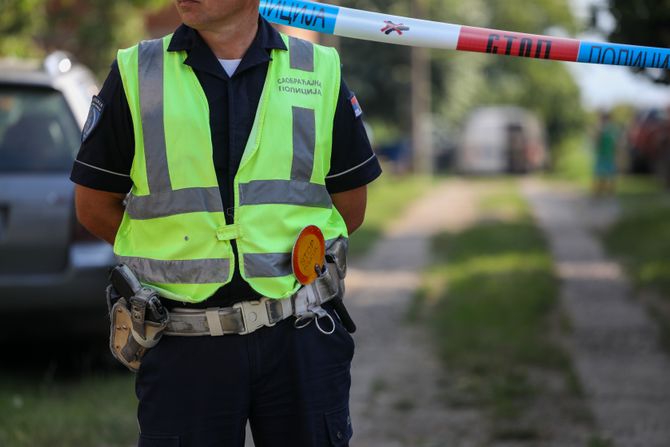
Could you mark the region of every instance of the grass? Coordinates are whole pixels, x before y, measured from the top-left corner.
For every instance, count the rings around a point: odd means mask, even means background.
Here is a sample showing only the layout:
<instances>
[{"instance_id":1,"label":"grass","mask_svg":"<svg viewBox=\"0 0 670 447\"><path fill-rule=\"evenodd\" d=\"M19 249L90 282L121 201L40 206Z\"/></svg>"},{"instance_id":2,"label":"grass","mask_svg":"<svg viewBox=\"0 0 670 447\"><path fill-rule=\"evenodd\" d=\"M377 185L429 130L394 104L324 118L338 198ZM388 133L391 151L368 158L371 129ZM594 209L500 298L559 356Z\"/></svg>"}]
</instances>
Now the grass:
<instances>
[{"instance_id":1,"label":"grass","mask_svg":"<svg viewBox=\"0 0 670 447\"><path fill-rule=\"evenodd\" d=\"M603 241L608 251L621 260L627 271L638 289L654 291L654 294L641 294L649 309L650 313L657 321L661 332L661 341L664 347L670 351L670 259L668 255L670 251L670 194L664 190L656 179L647 177L626 177L619 183L618 198L622 207L622 217L603 234Z\"/></svg>"},{"instance_id":2,"label":"grass","mask_svg":"<svg viewBox=\"0 0 670 447\"><path fill-rule=\"evenodd\" d=\"M385 229L393 219L399 217L412 201L427 191L433 181L426 177L416 176L394 176L387 173L368 186L368 197L365 223L350 237L349 255L354 257L361 256L366 253L383 233Z\"/></svg>"},{"instance_id":3,"label":"grass","mask_svg":"<svg viewBox=\"0 0 670 447\"><path fill-rule=\"evenodd\" d=\"M625 178L619 185L619 197L623 210L622 218L604 234L604 241L609 251L622 260L638 286L653 288L666 297L670 298L670 219L670 195L652 178Z\"/></svg>"},{"instance_id":4,"label":"grass","mask_svg":"<svg viewBox=\"0 0 670 447\"><path fill-rule=\"evenodd\" d=\"M20 377L4 374L0 378L0 444L4 447L32 447L36 446L65 447L79 446L96 447L128 446L135 444L137 435L136 412L136 401L132 391L134 378L129 374L116 374L55 383L49 380L40 381L33 378Z\"/></svg>"},{"instance_id":5,"label":"grass","mask_svg":"<svg viewBox=\"0 0 670 447\"><path fill-rule=\"evenodd\" d=\"M609 440L598 437L594 437L589 440L588 447L613 447L613 443Z\"/></svg>"},{"instance_id":6,"label":"grass","mask_svg":"<svg viewBox=\"0 0 670 447\"><path fill-rule=\"evenodd\" d=\"M553 168L550 178L567 181L577 184L583 187L589 187L592 180L592 168L593 162L592 147L587 135L583 134L573 134L565 137L557 144L554 151Z\"/></svg>"},{"instance_id":7,"label":"grass","mask_svg":"<svg viewBox=\"0 0 670 447\"><path fill-rule=\"evenodd\" d=\"M569 358L553 339L552 327L557 313L558 286L545 239L530 217L527 205L512 182L499 183L494 193L484 197L480 204L485 220L459 233L438 235L433 241L435 267L428 273L426 283L432 285L419 294L424 306L431 306L428 318L435 333L439 352L451 370L456 370L464 379L464 389L476 403L491 409L497 420L510 422L523 413L538 391L528 373L534 369L548 369L560 371L565 379L565 388L570 391L576 388ZM533 428L507 427L499 435L508 438L518 431L519 439L534 434Z\"/></svg>"}]
</instances>

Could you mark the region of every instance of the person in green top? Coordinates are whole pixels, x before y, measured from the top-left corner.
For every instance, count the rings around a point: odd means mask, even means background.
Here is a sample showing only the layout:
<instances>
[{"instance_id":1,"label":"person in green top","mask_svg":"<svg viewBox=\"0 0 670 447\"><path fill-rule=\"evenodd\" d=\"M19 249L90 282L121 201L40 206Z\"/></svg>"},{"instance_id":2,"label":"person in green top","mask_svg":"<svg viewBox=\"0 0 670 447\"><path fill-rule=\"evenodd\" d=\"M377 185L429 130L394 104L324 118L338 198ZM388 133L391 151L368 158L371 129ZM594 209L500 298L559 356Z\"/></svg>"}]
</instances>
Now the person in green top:
<instances>
[{"instance_id":1,"label":"person in green top","mask_svg":"<svg viewBox=\"0 0 670 447\"><path fill-rule=\"evenodd\" d=\"M611 117L609 112L602 112L600 118L600 125L595 140L594 167L594 178L593 191L596 196L607 195L614 194L616 187L617 163L617 150L619 143L620 132L616 124L612 122Z\"/></svg>"}]
</instances>

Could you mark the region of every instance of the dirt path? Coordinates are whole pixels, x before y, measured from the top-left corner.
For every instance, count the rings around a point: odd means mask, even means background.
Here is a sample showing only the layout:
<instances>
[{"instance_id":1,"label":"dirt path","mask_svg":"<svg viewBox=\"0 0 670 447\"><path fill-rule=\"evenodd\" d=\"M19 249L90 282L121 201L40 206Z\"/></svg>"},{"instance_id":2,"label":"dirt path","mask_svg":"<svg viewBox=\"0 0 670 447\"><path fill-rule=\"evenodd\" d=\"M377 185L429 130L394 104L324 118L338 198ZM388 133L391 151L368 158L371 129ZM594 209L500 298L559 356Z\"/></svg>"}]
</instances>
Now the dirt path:
<instances>
[{"instance_id":1,"label":"dirt path","mask_svg":"<svg viewBox=\"0 0 670 447\"><path fill-rule=\"evenodd\" d=\"M420 274L430 261L430 236L445 230L457 230L472 222L475 216L472 186L458 181L438 184L434 191L414 204L392 227L367 256L352 262L347 279L347 305L359 329L355 336L357 346L352 372L351 405L354 435L351 445L356 447L433 446L478 446L483 444L487 431L482 429L485 420L474 409L448 408L443 395L444 367L433 354L426 332L421 326L409 325L406 321L409 306L420 283Z\"/></svg>"},{"instance_id":2,"label":"dirt path","mask_svg":"<svg viewBox=\"0 0 670 447\"><path fill-rule=\"evenodd\" d=\"M670 447L670 361L658 347L656 329L640 303L631 298L630 286L618 265L606 257L593 231L604 227L618 216L615 202L592 204L573 191L552 189L538 181L523 182L523 192L529 200L540 225L548 236L562 285L561 302L572 324L572 333L566 342L589 405L588 410L580 398L576 404L564 395L564 376L536 371L535 383L548 388L523 416L543 434L542 439L505 441L492 438L493 428L491 419L475 407L450 404L446 397L455 377L432 352L428 333L421 324L408 324L407 319L413 298L421 283L421 273L430 263L430 237L444 231L458 231L478 221L477 201L486 185L457 180L439 183L431 193L413 204L366 256L350 262L347 280L347 306L358 326L355 357L352 372L351 408L354 433L351 445L357 447L579 447L602 445L621 447ZM588 443L597 432L602 439L611 439L613 444ZM594 423L588 418L589 408L595 417Z\"/></svg>"},{"instance_id":3,"label":"dirt path","mask_svg":"<svg viewBox=\"0 0 670 447\"><path fill-rule=\"evenodd\" d=\"M670 360L659 346L657 329L640 302L634 300L630 284L617 263L607 257L593 230L605 225L618 215L616 202L595 202L571 190L530 181L525 183L523 189L533 208L540 225L548 236L562 284L561 297L562 303L572 323L572 333L569 344L577 372L603 438L608 439L617 447L670 447Z\"/></svg>"}]
</instances>

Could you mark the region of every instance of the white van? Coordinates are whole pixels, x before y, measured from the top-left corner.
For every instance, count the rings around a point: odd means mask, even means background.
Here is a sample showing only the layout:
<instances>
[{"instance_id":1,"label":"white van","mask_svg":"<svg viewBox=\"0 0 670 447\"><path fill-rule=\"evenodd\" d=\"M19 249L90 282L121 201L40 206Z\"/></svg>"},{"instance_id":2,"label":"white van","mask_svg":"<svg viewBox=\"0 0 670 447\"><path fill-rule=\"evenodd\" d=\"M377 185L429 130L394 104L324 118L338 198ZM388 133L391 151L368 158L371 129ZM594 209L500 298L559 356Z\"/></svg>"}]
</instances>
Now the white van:
<instances>
[{"instance_id":1,"label":"white van","mask_svg":"<svg viewBox=\"0 0 670 447\"><path fill-rule=\"evenodd\" d=\"M458 148L456 165L459 172L477 174L523 173L545 168L548 162L548 153L543 126L535 115L527 110L517 106L489 106L475 109L468 118L462 132Z\"/></svg>"}]
</instances>

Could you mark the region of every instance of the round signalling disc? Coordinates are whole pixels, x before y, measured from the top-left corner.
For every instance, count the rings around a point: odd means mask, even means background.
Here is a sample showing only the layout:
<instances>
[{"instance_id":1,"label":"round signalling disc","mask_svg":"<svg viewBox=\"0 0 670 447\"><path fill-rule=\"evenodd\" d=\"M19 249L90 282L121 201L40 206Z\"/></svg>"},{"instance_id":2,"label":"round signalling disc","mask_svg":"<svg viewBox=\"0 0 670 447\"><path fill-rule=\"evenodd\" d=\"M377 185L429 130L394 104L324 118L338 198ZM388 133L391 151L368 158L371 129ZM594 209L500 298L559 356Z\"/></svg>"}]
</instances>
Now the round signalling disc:
<instances>
[{"instance_id":1,"label":"round signalling disc","mask_svg":"<svg viewBox=\"0 0 670 447\"><path fill-rule=\"evenodd\" d=\"M318 278L318 270L322 269L325 261L325 239L320 229L317 226L311 225L304 228L300 233L297 238L292 251L292 266L294 274L297 279L302 285L306 285L310 284Z\"/></svg>"}]
</instances>

